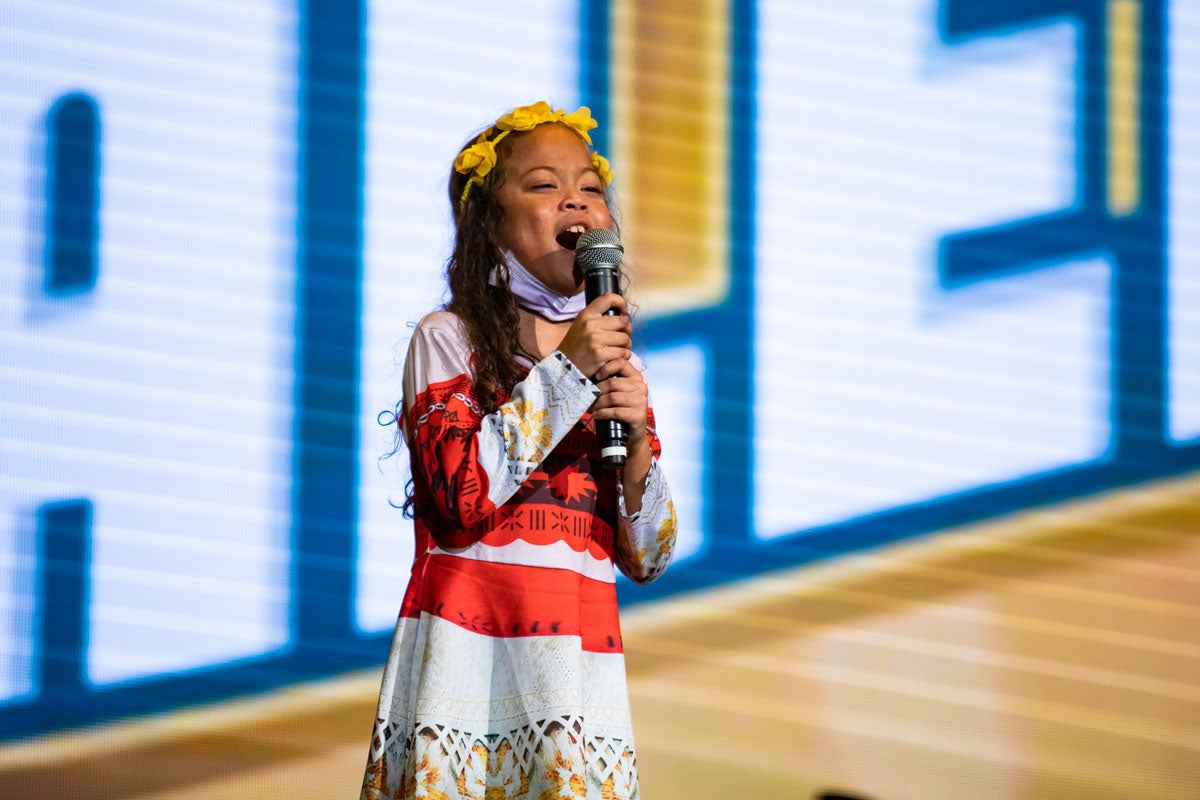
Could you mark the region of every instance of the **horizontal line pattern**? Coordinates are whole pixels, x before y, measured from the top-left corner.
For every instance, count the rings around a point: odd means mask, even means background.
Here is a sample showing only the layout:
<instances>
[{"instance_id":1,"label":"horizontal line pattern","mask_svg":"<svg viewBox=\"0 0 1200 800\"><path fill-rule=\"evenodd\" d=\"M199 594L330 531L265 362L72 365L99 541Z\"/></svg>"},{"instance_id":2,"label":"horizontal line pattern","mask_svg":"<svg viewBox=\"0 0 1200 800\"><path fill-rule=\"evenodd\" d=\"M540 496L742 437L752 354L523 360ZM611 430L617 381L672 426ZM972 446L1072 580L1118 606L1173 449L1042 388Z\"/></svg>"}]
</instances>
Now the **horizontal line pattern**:
<instances>
[{"instance_id":1,"label":"horizontal line pattern","mask_svg":"<svg viewBox=\"0 0 1200 800\"><path fill-rule=\"evenodd\" d=\"M937 534L929 538L648 605L625 614L624 633L643 795L661 800L772 796L806 798L833 787L874 798L1177 798L1193 796L1200 787L1200 640L1195 619L1200 598L1200 473L1183 478ZM85 779L91 796L154 799L345 795L360 779L364 738L373 714L378 671L369 672L214 707L0 748L0 781L32 796Z\"/></svg>"},{"instance_id":2,"label":"horizontal line pattern","mask_svg":"<svg viewBox=\"0 0 1200 800\"><path fill-rule=\"evenodd\" d=\"M36 698L38 581L33 511L49 501L84 497L95 509L87 568L85 678L101 692L122 682L212 666L276 651L288 638L295 312L298 8L271 3L185 2L169 4L22 2L0 9L0 205L0 555L0 708ZM80 92L95 101L99 115L98 280L89 293L64 297L45 293L41 284L46 215L55 199L47 195L46 113L65 92ZM180 675L181 693L195 681Z\"/></svg>"},{"instance_id":3,"label":"horizontal line pattern","mask_svg":"<svg viewBox=\"0 0 1200 800\"><path fill-rule=\"evenodd\" d=\"M1072 797L1181 798L1200 790L1200 475L1015 517L755 581L737 589L706 593L638 610L626 618L625 638L644 792L657 798L767 796L809 797L832 786L849 787L872 798L955 798ZM694 758L698 752L713 761L701 771Z\"/></svg>"}]
</instances>

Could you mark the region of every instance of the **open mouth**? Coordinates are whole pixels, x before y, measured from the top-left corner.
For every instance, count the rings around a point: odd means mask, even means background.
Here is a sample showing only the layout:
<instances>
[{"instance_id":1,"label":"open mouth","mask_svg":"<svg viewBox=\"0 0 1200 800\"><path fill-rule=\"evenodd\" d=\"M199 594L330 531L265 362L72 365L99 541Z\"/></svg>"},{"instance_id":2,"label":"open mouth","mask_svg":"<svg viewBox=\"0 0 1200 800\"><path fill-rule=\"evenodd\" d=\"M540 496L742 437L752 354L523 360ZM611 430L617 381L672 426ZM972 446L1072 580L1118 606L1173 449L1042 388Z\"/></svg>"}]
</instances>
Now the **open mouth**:
<instances>
[{"instance_id":1,"label":"open mouth","mask_svg":"<svg viewBox=\"0 0 1200 800\"><path fill-rule=\"evenodd\" d=\"M565 249L574 250L579 239L587 229L585 225L577 224L568 227L557 235L556 242Z\"/></svg>"}]
</instances>

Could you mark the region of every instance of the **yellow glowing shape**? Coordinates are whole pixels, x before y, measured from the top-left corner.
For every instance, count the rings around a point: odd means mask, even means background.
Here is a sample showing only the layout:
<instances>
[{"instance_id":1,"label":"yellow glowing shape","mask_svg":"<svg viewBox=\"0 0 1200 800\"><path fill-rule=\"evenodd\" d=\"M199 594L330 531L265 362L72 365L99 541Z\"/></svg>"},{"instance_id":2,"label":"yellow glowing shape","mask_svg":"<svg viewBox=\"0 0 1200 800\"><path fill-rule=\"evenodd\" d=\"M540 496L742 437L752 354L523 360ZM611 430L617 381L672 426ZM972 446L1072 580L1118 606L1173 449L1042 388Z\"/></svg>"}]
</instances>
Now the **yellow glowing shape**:
<instances>
[{"instance_id":1,"label":"yellow glowing shape","mask_svg":"<svg viewBox=\"0 0 1200 800\"><path fill-rule=\"evenodd\" d=\"M622 234L636 288L652 314L715 305L725 297L729 284L729 122L728 102L730 34L728 3L717 0L682 0L670 3L619 1L613 3L612 149L622 206Z\"/></svg>"},{"instance_id":2,"label":"yellow glowing shape","mask_svg":"<svg viewBox=\"0 0 1200 800\"><path fill-rule=\"evenodd\" d=\"M1127 216L1137 211L1140 204L1140 176L1141 158L1139 117L1140 113L1140 48L1141 10L1138 0L1110 0L1108 7L1107 98L1108 105L1107 122L1108 141L1107 146L1107 200L1109 212L1114 216Z\"/></svg>"}]
</instances>

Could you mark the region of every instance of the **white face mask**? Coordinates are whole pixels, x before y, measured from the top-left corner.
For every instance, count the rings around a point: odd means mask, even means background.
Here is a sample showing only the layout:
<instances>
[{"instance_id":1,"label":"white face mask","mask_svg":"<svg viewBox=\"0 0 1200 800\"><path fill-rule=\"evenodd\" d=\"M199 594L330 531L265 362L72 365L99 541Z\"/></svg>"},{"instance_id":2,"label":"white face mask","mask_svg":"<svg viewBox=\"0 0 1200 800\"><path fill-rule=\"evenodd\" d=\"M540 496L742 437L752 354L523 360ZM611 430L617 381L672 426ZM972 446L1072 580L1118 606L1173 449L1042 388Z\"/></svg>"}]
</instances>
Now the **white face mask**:
<instances>
[{"instance_id":1,"label":"white face mask","mask_svg":"<svg viewBox=\"0 0 1200 800\"><path fill-rule=\"evenodd\" d=\"M507 268L510 290L522 307L553 322L571 321L587 306L583 290L571 296L562 295L546 286L517 261L511 252L504 250L505 264L496 266L492 271L489 282L493 285L499 285L499 274L501 269Z\"/></svg>"}]
</instances>

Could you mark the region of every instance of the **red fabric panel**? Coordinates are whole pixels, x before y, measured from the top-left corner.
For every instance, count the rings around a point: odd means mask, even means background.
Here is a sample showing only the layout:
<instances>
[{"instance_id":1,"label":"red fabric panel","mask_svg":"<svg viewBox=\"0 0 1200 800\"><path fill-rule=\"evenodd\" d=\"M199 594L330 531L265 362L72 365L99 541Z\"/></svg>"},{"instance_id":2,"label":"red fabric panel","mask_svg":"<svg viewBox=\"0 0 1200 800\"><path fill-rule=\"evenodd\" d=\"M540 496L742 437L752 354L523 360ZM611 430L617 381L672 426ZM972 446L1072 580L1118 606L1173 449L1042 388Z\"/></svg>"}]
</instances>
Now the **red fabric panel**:
<instances>
[{"instance_id":1,"label":"red fabric panel","mask_svg":"<svg viewBox=\"0 0 1200 800\"><path fill-rule=\"evenodd\" d=\"M479 448L478 437L481 418L468 375L461 375L450 380L431 384L418 394L410 411L410 425L415 435L411 445L414 473L421 475L442 517L451 524L438 543L444 547L463 547L472 543L468 529L496 511L488 496L488 477L478 458Z\"/></svg>"},{"instance_id":2,"label":"red fabric panel","mask_svg":"<svg viewBox=\"0 0 1200 800\"><path fill-rule=\"evenodd\" d=\"M423 611L475 632L498 638L553 635L580 636L585 652L622 653L615 585L587 578L569 570L490 563L430 553L424 560L421 581L424 591L406 597L401 615L415 618Z\"/></svg>"}]
</instances>

